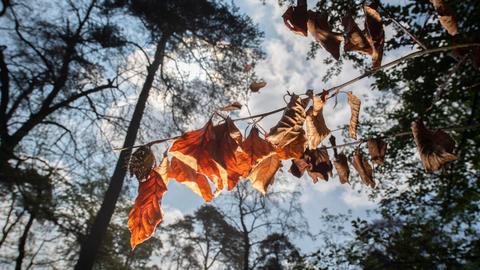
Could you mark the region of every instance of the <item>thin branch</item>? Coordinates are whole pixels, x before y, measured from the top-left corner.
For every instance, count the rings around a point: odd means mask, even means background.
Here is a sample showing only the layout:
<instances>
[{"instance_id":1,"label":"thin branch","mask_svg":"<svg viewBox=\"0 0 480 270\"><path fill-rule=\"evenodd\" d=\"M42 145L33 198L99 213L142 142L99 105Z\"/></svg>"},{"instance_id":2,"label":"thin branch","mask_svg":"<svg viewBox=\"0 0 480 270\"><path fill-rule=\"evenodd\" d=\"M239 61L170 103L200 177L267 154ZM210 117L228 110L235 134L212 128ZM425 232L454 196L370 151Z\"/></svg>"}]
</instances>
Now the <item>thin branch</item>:
<instances>
[{"instance_id":1,"label":"thin branch","mask_svg":"<svg viewBox=\"0 0 480 270\"><path fill-rule=\"evenodd\" d=\"M339 85L323 91L325 91L328 93L334 92L330 97L336 95L342 89L352 84L365 78L373 75L380 71L397 65L407 60L413 59L422 56L434 53L449 51L455 49L461 48L476 47L480 47L480 43L473 43L469 44L460 44L449 46L440 47L427 50L417 51L399 58L383 65L377 68L367 71L361 75L357 77ZM180 137L181 135L172 137L169 138L156 140L145 144L139 145L135 145L131 147L119 148L114 148L113 151L121 151L129 149L137 148L143 146L149 146L161 143L175 139ZM281 108L271 111L242 118L232 119L234 121L239 121L252 119L267 116L283 111L286 107Z\"/></svg>"}]
</instances>

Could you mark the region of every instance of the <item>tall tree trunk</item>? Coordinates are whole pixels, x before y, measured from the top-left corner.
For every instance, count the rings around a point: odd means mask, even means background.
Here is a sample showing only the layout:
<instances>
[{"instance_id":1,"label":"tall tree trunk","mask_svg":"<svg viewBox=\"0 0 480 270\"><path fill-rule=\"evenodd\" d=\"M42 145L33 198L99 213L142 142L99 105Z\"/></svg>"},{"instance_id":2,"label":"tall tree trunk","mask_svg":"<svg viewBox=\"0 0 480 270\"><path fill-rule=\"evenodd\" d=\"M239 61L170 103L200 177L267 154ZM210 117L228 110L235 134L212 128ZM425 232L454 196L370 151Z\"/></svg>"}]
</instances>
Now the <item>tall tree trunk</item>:
<instances>
[{"instance_id":1,"label":"tall tree trunk","mask_svg":"<svg viewBox=\"0 0 480 270\"><path fill-rule=\"evenodd\" d=\"M105 194L101 207L98 211L90 231L83 242L82 240L79 258L75 267L76 270L85 270L92 269L96 256L114 211L118 197L119 197L127 170L125 163L130 158L131 150L130 149L121 152L119 157L108 188ZM155 74L163 63L165 46L170 36L164 33L157 45L154 60L147 69L147 76L138 99L130 124L128 128L123 147L130 147L134 145L139 127L141 122L146 104L154 79Z\"/></svg>"},{"instance_id":2,"label":"tall tree trunk","mask_svg":"<svg viewBox=\"0 0 480 270\"><path fill-rule=\"evenodd\" d=\"M18 255L16 259L16 261L15 270L21 270L22 263L25 256L25 246L29 231L33 223L34 218L35 218L34 214L30 214L30 216L22 234L21 238L19 239L18 250Z\"/></svg>"}]
</instances>

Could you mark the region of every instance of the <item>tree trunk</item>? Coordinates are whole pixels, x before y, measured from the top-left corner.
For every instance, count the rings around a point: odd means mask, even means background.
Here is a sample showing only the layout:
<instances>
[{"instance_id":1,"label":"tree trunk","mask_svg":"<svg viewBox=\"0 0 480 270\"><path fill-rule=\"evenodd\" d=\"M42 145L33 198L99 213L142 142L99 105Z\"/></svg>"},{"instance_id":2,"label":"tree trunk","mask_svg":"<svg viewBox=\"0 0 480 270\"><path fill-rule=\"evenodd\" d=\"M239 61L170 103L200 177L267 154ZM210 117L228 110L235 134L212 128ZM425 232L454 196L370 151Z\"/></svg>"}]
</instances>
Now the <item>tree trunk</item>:
<instances>
[{"instance_id":1,"label":"tree trunk","mask_svg":"<svg viewBox=\"0 0 480 270\"><path fill-rule=\"evenodd\" d=\"M80 270L85 270L92 269L96 256L114 211L116 203L122 189L124 178L127 172L127 167L124 163L130 159L131 149L121 152L119 157L108 188L105 194L101 207L96 216L90 231L85 240L81 244L80 254L75 269ZM139 127L141 122L146 104L153 82L155 74L163 63L165 46L170 35L164 34L158 43L156 49L154 60L151 65L147 68L147 75L136 105L130 124L128 128L123 147L130 147L134 145Z\"/></svg>"},{"instance_id":2,"label":"tree trunk","mask_svg":"<svg viewBox=\"0 0 480 270\"><path fill-rule=\"evenodd\" d=\"M21 270L22 263L25 256L25 246L29 231L33 223L34 218L35 218L33 214L32 215L31 213L22 235L20 239L19 238L18 251L18 255L16 261L15 270Z\"/></svg>"}]
</instances>

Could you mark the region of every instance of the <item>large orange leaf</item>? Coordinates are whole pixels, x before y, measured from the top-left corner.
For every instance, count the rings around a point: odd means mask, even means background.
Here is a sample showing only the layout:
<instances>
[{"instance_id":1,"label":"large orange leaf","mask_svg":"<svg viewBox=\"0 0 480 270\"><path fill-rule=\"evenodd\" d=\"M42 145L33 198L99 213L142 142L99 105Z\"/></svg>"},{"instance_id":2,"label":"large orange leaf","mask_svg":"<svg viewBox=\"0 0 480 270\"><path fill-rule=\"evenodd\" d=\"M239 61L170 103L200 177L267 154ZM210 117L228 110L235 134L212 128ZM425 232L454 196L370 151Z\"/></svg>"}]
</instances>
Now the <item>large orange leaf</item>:
<instances>
[{"instance_id":1,"label":"large orange leaf","mask_svg":"<svg viewBox=\"0 0 480 270\"><path fill-rule=\"evenodd\" d=\"M203 174L198 173L189 166L184 163L177 158L173 157L171 161L169 170L168 171L168 178L173 178L177 181L185 185L189 188L195 193L202 197L205 201L210 202L213 198L213 196L211 188L207 178Z\"/></svg>"},{"instance_id":2,"label":"large orange leaf","mask_svg":"<svg viewBox=\"0 0 480 270\"><path fill-rule=\"evenodd\" d=\"M227 171L228 184L227 186L230 191L237 183L241 175L243 175L245 171L250 169L251 166L247 154L240 146L243 138L240 132L231 119L227 118L224 123L214 127L216 139L215 140L216 145L215 149L220 152L218 163L222 165Z\"/></svg>"},{"instance_id":3,"label":"large orange leaf","mask_svg":"<svg viewBox=\"0 0 480 270\"><path fill-rule=\"evenodd\" d=\"M271 155L275 154L275 150L272 144L265 140L259 136L259 130L254 126L251 130L248 137L242 142L241 147L246 155L247 159L245 163L251 166L243 166L242 176L247 177L251 169L255 167L261 160Z\"/></svg>"},{"instance_id":4,"label":"large orange leaf","mask_svg":"<svg viewBox=\"0 0 480 270\"><path fill-rule=\"evenodd\" d=\"M272 144L260 137L258 129L254 126L250 132L250 134L242 144L242 148L247 155L247 162L250 166L251 169L243 171L243 176L248 178L252 183L253 187L265 194L268 187L272 182L275 174L280 166L280 160ZM244 167L245 170L248 167Z\"/></svg>"},{"instance_id":5,"label":"large orange leaf","mask_svg":"<svg viewBox=\"0 0 480 270\"><path fill-rule=\"evenodd\" d=\"M156 227L163 217L163 212L159 205L163 195L167 190L166 184L160 175L155 170L151 170L150 174L146 181L139 183L138 195L135 201L134 208L129 212L128 226L131 232L131 246L133 250L137 245L143 242L152 236Z\"/></svg>"}]
</instances>

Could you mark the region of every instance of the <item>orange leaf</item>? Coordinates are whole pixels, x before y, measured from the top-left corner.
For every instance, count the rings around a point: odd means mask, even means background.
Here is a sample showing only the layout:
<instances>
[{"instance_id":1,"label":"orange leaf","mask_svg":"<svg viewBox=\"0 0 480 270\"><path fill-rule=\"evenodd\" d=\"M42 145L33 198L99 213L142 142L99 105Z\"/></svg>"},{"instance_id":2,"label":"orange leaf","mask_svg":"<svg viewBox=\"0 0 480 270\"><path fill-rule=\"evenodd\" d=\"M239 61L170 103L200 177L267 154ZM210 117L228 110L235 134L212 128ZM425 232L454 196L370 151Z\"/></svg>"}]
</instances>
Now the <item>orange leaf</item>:
<instances>
[{"instance_id":1,"label":"orange leaf","mask_svg":"<svg viewBox=\"0 0 480 270\"><path fill-rule=\"evenodd\" d=\"M226 182L227 176L225 168L218 161L223 159L220 154L221 154L216 147L214 127L211 119L203 128L185 133L179 138L174 141L169 151L171 154L190 167L196 172L198 172L210 178L216 185L219 190L223 189L223 182Z\"/></svg>"},{"instance_id":2,"label":"orange leaf","mask_svg":"<svg viewBox=\"0 0 480 270\"><path fill-rule=\"evenodd\" d=\"M439 16L439 20L442 26L446 29L449 34L453 36L457 34L458 32L458 28L456 19L453 12L447 4L445 4L444 0L430 0Z\"/></svg>"},{"instance_id":3,"label":"orange leaf","mask_svg":"<svg viewBox=\"0 0 480 270\"><path fill-rule=\"evenodd\" d=\"M372 53L372 60L374 68L381 66L381 62L383 57L383 53L384 41L385 37L383 26L382 19L380 15L376 9L377 8L376 4L372 3L364 6L365 20L365 26L366 36L369 43L373 50Z\"/></svg>"},{"instance_id":4,"label":"orange leaf","mask_svg":"<svg viewBox=\"0 0 480 270\"><path fill-rule=\"evenodd\" d=\"M359 118L359 114L361 103L361 102L356 96L351 93L353 92L348 92L348 101L351 111L351 115L349 129L349 134L351 138L356 139L357 139L357 131Z\"/></svg>"},{"instance_id":5,"label":"orange leaf","mask_svg":"<svg viewBox=\"0 0 480 270\"><path fill-rule=\"evenodd\" d=\"M343 40L343 34L339 33L332 32L331 27L328 22L328 17L326 14L318 12L308 11L308 20L307 24L308 30L315 40L321 44L323 48L327 50L337 61L340 56L340 44Z\"/></svg>"},{"instance_id":6,"label":"orange leaf","mask_svg":"<svg viewBox=\"0 0 480 270\"><path fill-rule=\"evenodd\" d=\"M308 149L306 150L304 158L307 163L310 164L310 168L307 169L308 174L309 174L315 184L319 178L328 181L330 175L332 175L332 171L333 167L331 161L330 163L328 152L325 146L312 150Z\"/></svg>"},{"instance_id":7,"label":"orange leaf","mask_svg":"<svg viewBox=\"0 0 480 270\"><path fill-rule=\"evenodd\" d=\"M221 124L214 127L216 139L216 151L220 152L221 160L217 161L227 170L228 185L227 186L228 190L233 189L239 180L240 176L250 167L250 163L248 161L248 156L240 146L242 142L242 135L231 119L227 118L224 123Z\"/></svg>"},{"instance_id":8,"label":"orange leaf","mask_svg":"<svg viewBox=\"0 0 480 270\"><path fill-rule=\"evenodd\" d=\"M305 0L303 3L300 3L296 6L290 6L285 12L282 16L284 23L291 31L295 33L303 36L307 36L307 5Z\"/></svg>"},{"instance_id":9,"label":"orange leaf","mask_svg":"<svg viewBox=\"0 0 480 270\"><path fill-rule=\"evenodd\" d=\"M203 174L198 173L189 166L184 163L177 158L173 157L171 161L170 168L168 172L168 178L173 178L180 183L184 184L189 188L195 193L202 197L205 201L210 202L213 198L213 196L211 188L207 178Z\"/></svg>"},{"instance_id":10,"label":"orange leaf","mask_svg":"<svg viewBox=\"0 0 480 270\"><path fill-rule=\"evenodd\" d=\"M134 208L129 212L128 226L131 232L131 245L132 249L152 236L158 223L163 219L163 212L160 206L160 202L164 193L168 190L162 178L156 171L152 170L147 180L143 182L139 183L138 194L135 200Z\"/></svg>"},{"instance_id":11,"label":"orange leaf","mask_svg":"<svg viewBox=\"0 0 480 270\"><path fill-rule=\"evenodd\" d=\"M258 129L254 126L251 130L248 137L242 142L241 146L242 150L246 153L247 158L247 162L245 162L251 166L244 166L243 169L242 176L246 177L249 173L251 169L257 165L261 160L271 155L275 154L275 150L272 144L265 140L260 137Z\"/></svg>"}]
</instances>

